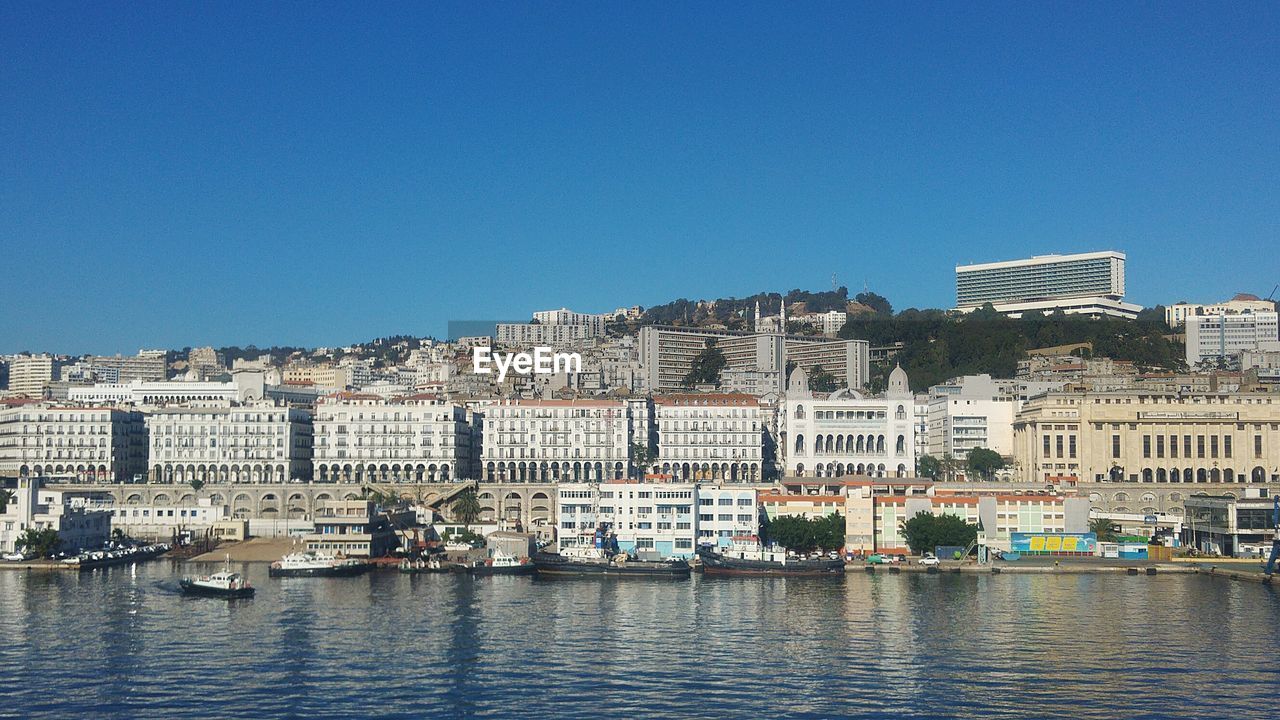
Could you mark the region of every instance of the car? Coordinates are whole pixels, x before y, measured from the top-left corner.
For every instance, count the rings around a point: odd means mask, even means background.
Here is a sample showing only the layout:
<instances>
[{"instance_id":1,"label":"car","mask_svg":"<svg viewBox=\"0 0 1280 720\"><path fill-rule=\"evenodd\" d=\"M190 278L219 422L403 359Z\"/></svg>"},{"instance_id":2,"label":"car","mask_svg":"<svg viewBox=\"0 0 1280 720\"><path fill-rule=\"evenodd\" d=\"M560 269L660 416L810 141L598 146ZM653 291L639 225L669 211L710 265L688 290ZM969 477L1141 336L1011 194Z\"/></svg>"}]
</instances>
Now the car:
<instances>
[{"instance_id":1,"label":"car","mask_svg":"<svg viewBox=\"0 0 1280 720\"><path fill-rule=\"evenodd\" d=\"M34 554L19 552L11 552L3 555L4 561L17 562L25 561L34 558Z\"/></svg>"},{"instance_id":2,"label":"car","mask_svg":"<svg viewBox=\"0 0 1280 720\"><path fill-rule=\"evenodd\" d=\"M927 553L919 559L918 564L926 566L938 566L940 563L940 559L932 553Z\"/></svg>"}]
</instances>

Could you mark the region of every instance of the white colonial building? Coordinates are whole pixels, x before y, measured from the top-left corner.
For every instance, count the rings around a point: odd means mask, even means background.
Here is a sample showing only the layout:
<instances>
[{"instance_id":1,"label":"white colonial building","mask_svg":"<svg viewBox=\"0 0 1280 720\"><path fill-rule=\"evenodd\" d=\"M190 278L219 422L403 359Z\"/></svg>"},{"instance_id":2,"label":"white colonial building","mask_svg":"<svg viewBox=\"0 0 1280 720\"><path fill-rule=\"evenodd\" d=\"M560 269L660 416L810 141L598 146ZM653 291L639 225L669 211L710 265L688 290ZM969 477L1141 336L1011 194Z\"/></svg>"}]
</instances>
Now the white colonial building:
<instances>
[{"instance_id":1,"label":"white colonial building","mask_svg":"<svg viewBox=\"0 0 1280 720\"><path fill-rule=\"evenodd\" d=\"M914 398L910 392L907 374L898 366L890 375L886 396L879 398L868 398L853 390L842 389L822 399L810 391L804 371L797 367L791 374L784 412L785 431L780 443L785 449L786 475L798 477L839 477L847 475L865 475L875 477L908 477L914 475L917 452L917 418Z\"/></svg>"},{"instance_id":2,"label":"white colonial building","mask_svg":"<svg viewBox=\"0 0 1280 720\"><path fill-rule=\"evenodd\" d=\"M310 414L303 410L263 403L234 407L196 408L172 408L155 410L146 417L150 446L150 479L155 482L189 483L195 481L207 483L282 483L296 479L307 480L311 479L312 423Z\"/></svg>"},{"instance_id":3,"label":"white colonial building","mask_svg":"<svg viewBox=\"0 0 1280 720\"><path fill-rule=\"evenodd\" d=\"M631 415L644 407L643 403L606 400L508 400L484 407L482 464L484 481L549 482L618 479L628 476L632 443L648 441L632 434L644 424L635 422Z\"/></svg>"},{"instance_id":4,"label":"white colonial building","mask_svg":"<svg viewBox=\"0 0 1280 720\"><path fill-rule=\"evenodd\" d=\"M147 462L146 432L142 414L137 411L103 407L57 407L47 403L14 404L0 410L0 475L28 477L44 476L79 481L122 482L144 474Z\"/></svg>"},{"instance_id":5,"label":"white colonial building","mask_svg":"<svg viewBox=\"0 0 1280 720\"><path fill-rule=\"evenodd\" d=\"M370 394L340 393L318 402L314 421L313 478L320 482L443 482L474 477L480 437L478 420L464 408L442 400L435 395L416 395L392 401Z\"/></svg>"},{"instance_id":6,"label":"white colonial building","mask_svg":"<svg viewBox=\"0 0 1280 720\"><path fill-rule=\"evenodd\" d=\"M654 399L654 412L658 438L658 458L651 466L653 473L666 475L675 480L696 480L759 483L764 478L762 469L766 421L765 411L758 398L746 394L726 393L690 393L659 396Z\"/></svg>"},{"instance_id":7,"label":"white colonial building","mask_svg":"<svg viewBox=\"0 0 1280 720\"><path fill-rule=\"evenodd\" d=\"M52 529L56 531L61 542L60 549L72 552L89 548L100 548L109 538L111 530L111 514L93 502L69 492L42 489L40 478L19 478L13 499L6 506L5 512L0 513L0 552L14 552L16 543L27 529Z\"/></svg>"}]
</instances>

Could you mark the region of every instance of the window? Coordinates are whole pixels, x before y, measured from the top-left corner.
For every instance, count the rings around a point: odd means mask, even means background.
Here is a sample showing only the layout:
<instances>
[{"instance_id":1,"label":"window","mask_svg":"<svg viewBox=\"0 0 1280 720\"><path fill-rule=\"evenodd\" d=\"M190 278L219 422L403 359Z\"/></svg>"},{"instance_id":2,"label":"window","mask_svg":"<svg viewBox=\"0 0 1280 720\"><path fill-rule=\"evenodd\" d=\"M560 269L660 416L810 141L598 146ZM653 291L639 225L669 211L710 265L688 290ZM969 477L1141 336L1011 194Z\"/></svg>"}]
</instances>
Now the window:
<instances>
[{"instance_id":1,"label":"window","mask_svg":"<svg viewBox=\"0 0 1280 720\"><path fill-rule=\"evenodd\" d=\"M1120 435L1112 435L1112 450L1111 454L1112 458L1120 458Z\"/></svg>"},{"instance_id":2,"label":"window","mask_svg":"<svg viewBox=\"0 0 1280 720\"><path fill-rule=\"evenodd\" d=\"M1213 459L1218 457L1219 443L1219 437L1215 435L1216 436L1210 436L1210 455Z\"/></svg>"},{"instance_id":3,"label":"window","mask_svg":"<svg viewBox=\"0 0 1280 720\"><path fill-rule=\"evenodd\" d=\"M719 514L717 518L719 522L733 522L733 514Z\"/></svg>"},{"instance_id":4,"label":"window","mask_svg":"<svg viewBox=\"0 0 1280 720\"><path fill-rule=\"evenodd\" d=\"M1197 457L1199 458L1205 458L1205 438L1202 434L1196 437L1197 443L1196 441Z\"/></svg>"},{"instance_id":5,"label":"window","mask_svg":"<svg viewBox=\"0 0 1280 720\"><path fill-rule=\"evenodd\" d=\"M1151 435L1143 435L1143 458L1151 458Z\"/></svg>"},{"instance_id":6,"label":"window","mask_svg":"<svg viewBox=\"0 0 1280 720\"><path fill-rule=\"evenodd\" d=\"M1062 435L1057 435L1055 444L1056 446L1056 454L1057 458L1062 458L1064 451L1064 440Z\"/></svg>"},{"instance_id":7,"label":"window","mask_svg":"<svg viewBox=\"0 0 1280 720\"><path fill-rule=\"evenodd\" d=\"M721 498L717 501L719 506L731 506L734 504L732 498Z\"/></svg>"},{"instance_id":8,"label":"window","mask_svg":"<svg viewBox=\"0 0 1280 720\"><path fill-rule=\"evenodd\" d=\"M1163 458L1165 449L1165 437L1162 435L1156 437L1156 458Z\"/></svg>"},{"instance_id":9,"label":"window","mask_svg":"<svg viewBox=\"0 0 1280 720\"><path fill-rule=\"evenodd\" d=\"M1179 457L1177 436L1170 436L1169 439L1170 457L1175 458Z\"/></svg>"},{"instance_id":10,"label":"window","mask_svg":"<svg viewBox=\"0 0 1280 720\"><path fill-rule=\"evenodd\" d=\"M1073 459L1077 457L1077 439L1075 435L1071 435L1069 438L1069 457Z\"/></svg>"},{"instance_id":11,"label":"window","mask_svg":"<svg viewBox=\"0 0 1280 720\"><path fill-rule=\"evenodd\" d=\"M1051 437L1047 434L1043 436L1043 457L1051 457Z\"/></svg>"},{"instance_id":12,"label":"window","mask_svg":"<svg viewBox=\"0 0 1280 720\"><path fill-rule=\"evenodd\" d=\"M737 521L741 523L747 523L751 522L752 518L752 514L737 514Z\"/></svg>"},{"instance_id":13,"label":"window","mask_svg":"<svg viewBox=\"0 0 1280 720\"><path fill-rule=\"evenodd\" d=\"M1262 435L1254 435L1254 455L1258 458L1262 457Z\"/></svg>"},{"instance_id":14,"label":"window","mask_svg":"<svg viewBox=\"0 0 1280 720\"><path fill-rule=\"evenodd\" d=\"M1223 451L1224 457L1230 459L1233 455L1233 445L1231 436L1223 436Z\"/></svg>"},{"instance_id":15,"label":"window","mask_svg":"<svg viewBox=\"0 0 1280 720\"><path fill-rule=\"evenodd\" d=\"M1184 457L1188 458L1192 457L1192 435L1183 435L1183 441Z\"/></svg>"}]
</instances>

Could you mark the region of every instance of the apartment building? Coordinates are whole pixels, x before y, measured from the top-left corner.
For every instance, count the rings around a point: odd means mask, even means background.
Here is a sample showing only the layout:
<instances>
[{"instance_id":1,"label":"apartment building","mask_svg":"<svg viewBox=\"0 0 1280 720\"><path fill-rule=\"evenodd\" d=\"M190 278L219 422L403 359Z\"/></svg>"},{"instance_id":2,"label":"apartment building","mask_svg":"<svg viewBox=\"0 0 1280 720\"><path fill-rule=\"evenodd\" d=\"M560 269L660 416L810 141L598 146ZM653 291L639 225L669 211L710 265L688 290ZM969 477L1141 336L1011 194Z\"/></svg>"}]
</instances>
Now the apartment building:
<instances>
[{"instance_id":1,"label":"apartment building","mask_svg":"<svg viewBox=\"0 0 1280 720\"><path fill-rule=\"evenodd\" d=\"M283 483L295 480L310 480L312 476L312 451L313 429L311 415L305 410L260 403L234 407L190 407L157 409L147 415L146 420L150 444L149 475L152 482L186 483Z\"/></svg>"},{"instance_id":2,"label":"apartment building","mask_svg":"<svg viewBox=\"0 0 1280 720\"><path fill-rule=\"evenodd\" d=\"M516 482L550 482L622 479L631 472L632 443L648 441L633 434L637 426L632 414L640 409L634 402L608 400L507 400L483 406L482 476L485 481Z\"/></svg>"},{"instance_id":3,"label":"apartment building","mask_svg":"<svg viewBox=\"0 0 1280 720\"><path fill-rule=\"evenodd\" d=\"M0 476L57 478L62 481L95 482L123 482L143 477L147 465L147 433L142 414L137 411L102 407L61 407L46 403L31 403L0 408Z\"/></svg>"},{"instance_id":4,"label":"apartment building","mask_svg":"<svg viewBox=\"0 0 1280 720\"><path fill-rule=\"evenodd\" d=\"M653 402L658 441L658 457L651 465L651 471L681 481L691 480L757 483L764 479L764 452L766 432L765 410L758 399L750 395L726 393L690 393L656 396Z\"/></svg>"},{"instance_id":5,"label":"apartment building","mask_svg":"<svg viewBox=\"0 0 1280 720\"><path fill-rule=\"evenodd\" d=\"M366 393L340 393L322 399L316 406L313 428L313 478L320 482L443 482L477 477L481 432L479 419L464 408L431 395L416 395L391 401Z\"/></svg>"},{"instance_id":6,"label":"apartment building","mask_svg":"<svg viewBox=\"0 0 1280 720\"><path fill-rule=\"evenodd\" d=\"M1059 311L1092 316L1136 317L1142 307L1124 302L1126 254L1112 251L1061 255L1047 255L1017 260L956 266L957 311L970 312L990 302L998 312L1019 318L1023 312L1039 311L1048 314Z\"/></svg>"}]
</instances>

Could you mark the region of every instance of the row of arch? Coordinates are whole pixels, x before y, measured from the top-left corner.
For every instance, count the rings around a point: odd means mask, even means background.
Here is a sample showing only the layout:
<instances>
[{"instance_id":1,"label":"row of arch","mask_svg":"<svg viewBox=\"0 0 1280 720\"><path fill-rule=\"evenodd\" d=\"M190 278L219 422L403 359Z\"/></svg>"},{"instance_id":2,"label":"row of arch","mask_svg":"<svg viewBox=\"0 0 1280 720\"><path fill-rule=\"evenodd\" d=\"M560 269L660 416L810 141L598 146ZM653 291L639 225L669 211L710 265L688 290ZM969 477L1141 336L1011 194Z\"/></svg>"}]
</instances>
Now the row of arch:
<instances>
[{"instance_id":1,"label":"row of arch","mask_svg":"<svg viewBox=\"0 0 1280 720\"><path fill-rule=\"evenodd\" d=\"M827 477L832 478L853 475L885 478L889 471L884 463L864 463L827 463L815 465L812 470L814 477ZM910 476L906 465L900 463L893 472L895 478L905 478ZM805 477L808 470L804 464L797 464L795 471L797 477Z\"/></svg>"},{"instance_id":2,"label":"row of arch","mask_svg":"<svg viewBox=\"0 0 1280 720\"><path fill-rule=\"evenodd\" d=\"M1257 466L1247 473L1229 468L1169 468L1143 468L1140 472L1141 482L1152 483L1229 483L1246 482L1265 483L1268 479L1266 469L1261 466ZM1117 468L1112 471L1112 480L1123 480L1123 471Z\"/></svg>"},{"instance_id":3,"label":"row of arch","mask_svg":"<svg viewBox=\"0 0 1280 720\"><path fill-rule=\"evenodd\" d=\"M828 434L814 436L813 449L815 455L830 454L869 454L882 455L886 454L886 435L838 435ZM805 454L806 437L802 434L797 434L794 439L795 454ZM906 437L900 434L896 437L895 452L899 456L906 454Z\"/></svg>"},{"instance_id":4,"label":"row of arch","mask_svg":"<svg viewBox=\"0 0 1280 720\"><path fill-rule=\"evenodd\" d=\"M220 465L190 464L185 465L175 464L155 465L152 469L152 479L158 482L183 484L198 480L204 483L283 483L288 479L285 464L259 464L224 464Z\"/></svg>"},{"instance_id":5,"label":"row of arch","mask_svg":"<svg viewBox=\"0 0 1280 720\"><path fill-rule=\"evenodd\" d=\"M320 482L341 482L352 483L375 482L432 482L449 482L451 478L451 469L449 465L432 463L404 464L395 463L391 464L329 464L321 463L316 466L316 479Z\"/></svg>"},{"instance_id":6,"label":"row of arch","mask_svg":"<svg viewBox=\"0 0 1280 720\"><path fill-rule=\"evenodd\" d=\"M741 482L750 483L759 482L761 475L760 465L750 463L716 462L714 463L664 463L653 467L655 472L671 476L675 480Z\"/></svg>"},{"instance_id":7,"label":"row of arch","mask_svg":"<svg viewBox=\"0 0 1280 720\"><path fill-rule=\"evenodd\" d=\"M78 480L86 482L107 482L113 480L112 475L105 464L46 464L33 466L23 465L19 468L19 475L23 477L38 476L75 476Z\"/></svg>"},{"instance_id":8,"label":"row of arch","mask_svg":"<svg viewBox=\"0 0 1280 720\"><path fill-rule=\"evenodd\" d=\"M526 516L531 523L548 522L552 517L552 500L546 492L540 491L534 492L527 500L519 492L509 491L499 498L493 492L483 491L477 495L480 505L479 521L484 522L492 522L499 519L512 520L519 520ZM526 514L525 504L529 506Z\"/></svg>"},{"instance_id":9,"label":"row of arch","mask_svg":"<svg viewBox=\"0 0 1280 720\"><path fill-rule=\"evenodd\" d=\"M600 462L565 461L539 462L488 462L484 469L484 479L488 481L501 482L549 482L570 481L585 482L624 478L626 473L625 465L621 462L608 463Z\"/></svg>"}]
</instances>

